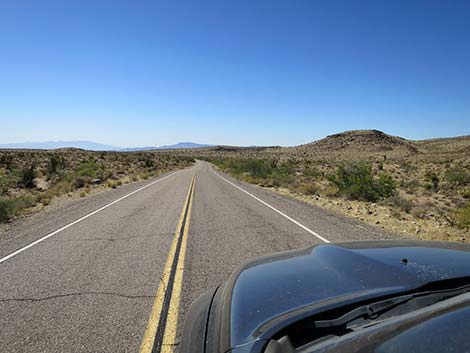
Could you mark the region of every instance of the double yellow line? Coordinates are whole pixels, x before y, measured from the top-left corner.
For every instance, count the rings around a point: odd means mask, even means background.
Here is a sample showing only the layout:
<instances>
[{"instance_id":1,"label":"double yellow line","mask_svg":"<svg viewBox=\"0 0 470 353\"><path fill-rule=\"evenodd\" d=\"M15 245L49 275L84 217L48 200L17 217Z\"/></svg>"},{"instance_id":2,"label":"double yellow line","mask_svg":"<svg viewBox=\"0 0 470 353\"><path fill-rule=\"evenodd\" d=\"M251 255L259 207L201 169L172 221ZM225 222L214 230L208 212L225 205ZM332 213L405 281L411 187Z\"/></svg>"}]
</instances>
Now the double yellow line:
<instances>
[{"instance_id":1,"label":"double yellow line","mask_svg":"<svg viewBox=\"0 0 470 353\"><path fill-rule=\"evenodd\" d=\"M176 334L180 301L181 297L182 284L188 233L195 186L195 176L193 176L179 221L174 236L164 270L163 274L150 315L148 323L140 350L140 353L172 353L173 349L176 344Z\"/></svg>"}]
</instances>

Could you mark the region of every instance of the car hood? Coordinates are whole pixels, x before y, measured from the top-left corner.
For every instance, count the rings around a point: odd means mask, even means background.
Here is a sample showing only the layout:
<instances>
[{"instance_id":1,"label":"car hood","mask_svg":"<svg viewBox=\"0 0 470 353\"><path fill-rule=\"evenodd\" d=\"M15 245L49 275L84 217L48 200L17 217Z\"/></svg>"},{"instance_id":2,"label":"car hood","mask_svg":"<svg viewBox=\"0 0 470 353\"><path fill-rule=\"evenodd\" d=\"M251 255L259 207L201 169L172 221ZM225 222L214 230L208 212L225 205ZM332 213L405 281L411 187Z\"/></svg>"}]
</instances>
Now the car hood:
<instances>
[{"instance_id":1,"label":"car hood","mask_svg":"<svg viewBox=\"0 0 470 353\"><path fill-rule=\"evenodd\" d=\"M245 265L232 275L224 288L227 316L225 322L225 329L230 342L225 342L232 348L244 346L268 338L277 330L295 321L313 314L350 303L412 290L436 281L470 276L470 248L466 245L432 242L387 242L386 241L318 245L303 250L284 253L258 259Z\"/></svg>"}]
</instances>

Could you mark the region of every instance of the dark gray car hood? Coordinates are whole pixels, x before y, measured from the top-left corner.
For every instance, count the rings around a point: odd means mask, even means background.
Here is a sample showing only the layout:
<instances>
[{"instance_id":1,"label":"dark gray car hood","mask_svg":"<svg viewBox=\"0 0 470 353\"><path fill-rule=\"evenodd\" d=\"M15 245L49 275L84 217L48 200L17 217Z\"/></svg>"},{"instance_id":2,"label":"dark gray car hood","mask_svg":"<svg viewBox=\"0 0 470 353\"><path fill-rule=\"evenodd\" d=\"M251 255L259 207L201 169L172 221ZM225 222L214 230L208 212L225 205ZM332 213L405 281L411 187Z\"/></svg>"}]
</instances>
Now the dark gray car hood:
<instances>
[{"instance_id":1,"label":"dark gray car hood","mask_svg":"<svg viewBox=\"0 0 470 353\"><path fill-rule=\"evenodd\" d=\"M225 288L226 298L230 305L227 310L230 314L226 329L231 342L227 342L232 348L265 339L272 333L277 324L287 325L293 320L299 320L298 312L304 310L307 316L328 308L368 299L412 290L436 281L470 276L470 248L465 245L430 242L363 242L331 245L319 245L304 250L285 253L258 259L245 265L231 277Z\"/></svg>"}]
</instances>

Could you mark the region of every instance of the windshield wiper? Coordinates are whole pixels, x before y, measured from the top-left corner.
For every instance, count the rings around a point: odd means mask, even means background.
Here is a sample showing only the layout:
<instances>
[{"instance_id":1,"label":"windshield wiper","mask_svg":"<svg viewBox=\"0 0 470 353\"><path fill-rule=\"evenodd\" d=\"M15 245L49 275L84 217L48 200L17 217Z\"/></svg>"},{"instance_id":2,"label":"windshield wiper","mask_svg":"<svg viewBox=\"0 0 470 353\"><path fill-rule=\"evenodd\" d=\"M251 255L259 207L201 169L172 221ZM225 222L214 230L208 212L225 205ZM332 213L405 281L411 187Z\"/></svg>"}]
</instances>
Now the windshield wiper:
<instances>
[{"instance_id":1,"label":"windshield wiper","mask_svg":"<svg viewBox=\"0 0 470 353\"><path fill-rule=\"evenodd\" d=\"M415 298L424 297L429 298L434 303L470 291L470 285L452 289L435 291L428 291L415 293L392 298L357 307L338 318L326 320L317 320L313 322L316 328L327 328L343 326L350 322L360 318L369 319L374 319L386 312L398 306L406 303Z\"/></svg>"}]
</instances>

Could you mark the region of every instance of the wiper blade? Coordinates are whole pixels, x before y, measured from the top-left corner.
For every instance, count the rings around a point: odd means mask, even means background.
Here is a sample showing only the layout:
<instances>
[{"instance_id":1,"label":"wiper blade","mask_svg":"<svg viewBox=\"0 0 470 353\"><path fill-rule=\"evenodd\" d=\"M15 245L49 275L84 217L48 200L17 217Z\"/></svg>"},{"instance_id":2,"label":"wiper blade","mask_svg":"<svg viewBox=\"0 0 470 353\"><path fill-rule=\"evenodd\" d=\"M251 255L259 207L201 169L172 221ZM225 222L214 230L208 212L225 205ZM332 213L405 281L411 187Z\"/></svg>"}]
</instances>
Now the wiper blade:
<instances>
[{"instance_id":1,"label":"wiper blade","mask_svg":"<svg viewBox=\"0 0 470 353\"><path fill-rule=\"evenodd\" d=\"M362 317L367 318L371 318L376 316L382 312L390 309L394 307L403 303L407 302L415 297L414 295L406 295L408 296L397 297L367 305L361 306L354 309L340 317L335 319L325 320L316 320L314 323L316 328L324 328L341 326L346 324L358 318Z\"/></svg>"},{"instance_id":2,"label":"wiper blade","mask_svg":"<svg viewBox=\"0 0 470 353\"><path fill-rule=\"evenodd\" d=\"M320 328L328 328L342 326L361 317L365 319L374 319L383 313L403 304L408 302L413 299L420 297L432 296L435 302L442 300L470 291L470 285L468 285L463 287L446 290L419 292L392 298L369 304L358 307L350 311L338 318L326 320L316 320L314 323L315 327Z\"/></svg>"}]
</instances>

